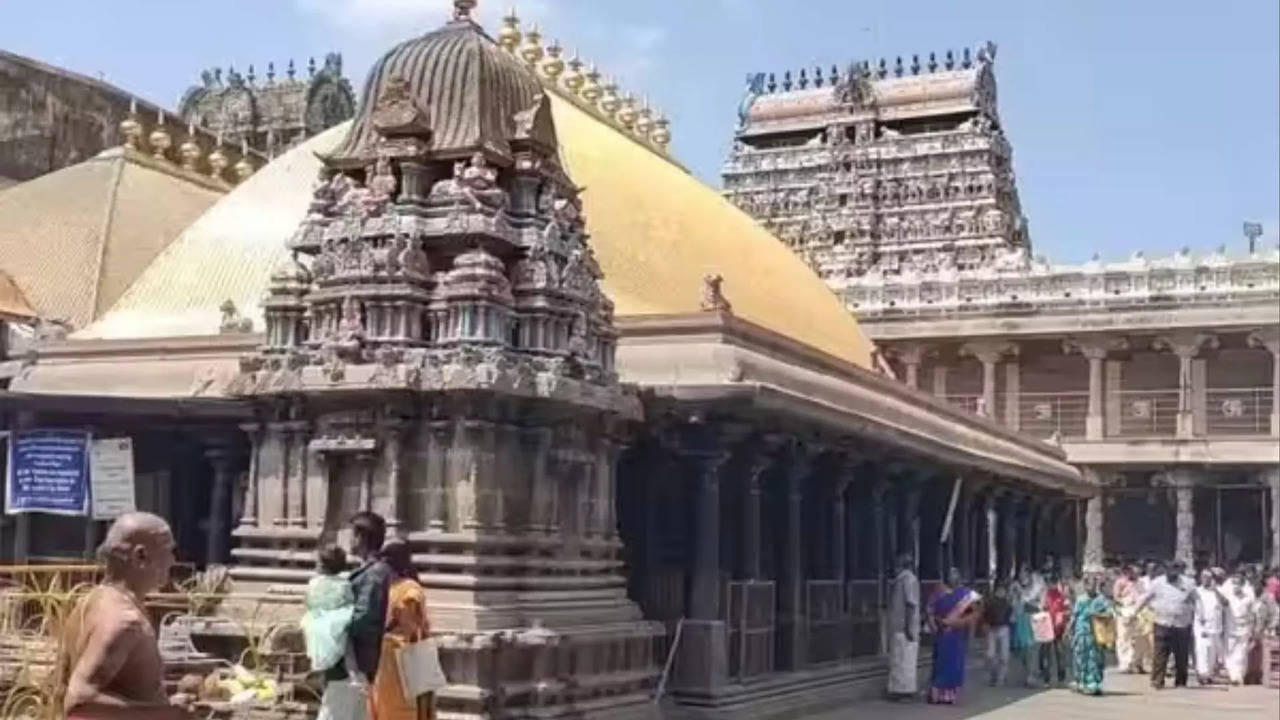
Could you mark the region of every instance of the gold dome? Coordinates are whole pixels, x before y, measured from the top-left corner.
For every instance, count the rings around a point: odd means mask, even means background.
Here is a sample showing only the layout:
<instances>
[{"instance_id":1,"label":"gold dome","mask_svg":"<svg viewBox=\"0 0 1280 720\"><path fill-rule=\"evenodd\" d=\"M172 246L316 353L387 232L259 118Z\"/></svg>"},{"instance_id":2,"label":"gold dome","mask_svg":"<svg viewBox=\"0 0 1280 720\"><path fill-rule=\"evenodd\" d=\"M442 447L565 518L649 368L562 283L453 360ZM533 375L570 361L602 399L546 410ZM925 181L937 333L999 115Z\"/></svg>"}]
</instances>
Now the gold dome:
<instances>
[{"instance_id":1,"label":"gold dome","mask_svg":"<svg viewBox=\"0 0 1280 720\"><path fill-rule=\"evenodd\" d=\"M604 274L602 288L615 304L617 316L700 313L703 278L710 273L723 276L723 290L736 315L836 357L870 368L870 344L834 293L784 245L712 189L669 160L557 93L551 93L551 109L568 175L580 186L591 244ZM272 269L289 258L286 242L307 210L321 155L339 143L351 125L346 122L294 148L242 183L196 222L159 257L105 317L82 333L87 337L143 337L216 333L219 306L226 298L256 315Z\"/></svg>"}]
</instances>

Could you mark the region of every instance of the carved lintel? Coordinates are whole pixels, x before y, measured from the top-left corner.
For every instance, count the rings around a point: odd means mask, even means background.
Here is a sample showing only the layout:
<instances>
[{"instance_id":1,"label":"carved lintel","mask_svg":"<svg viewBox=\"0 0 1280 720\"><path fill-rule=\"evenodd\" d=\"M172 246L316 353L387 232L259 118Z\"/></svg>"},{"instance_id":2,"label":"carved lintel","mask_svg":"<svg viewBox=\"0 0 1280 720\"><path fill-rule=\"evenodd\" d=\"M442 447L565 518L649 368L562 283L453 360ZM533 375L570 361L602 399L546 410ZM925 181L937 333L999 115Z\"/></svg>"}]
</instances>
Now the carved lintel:
<instances>
[{"instance_id":1,"label":"carved lintel","mask_svg":"<svg viewBox=\"0 0 1280 720\"><path fill-rule=\"evenodd\" d=\"M1263 348L1267 349L1275 358L1280 358L1280 326L1272 326L1255 330L1248 335L1248 343L1250 347Z\"/></svg>"},{"instance_id":2,"label":"carved lintel","mask_svg":"<svg viewBox=\"0 0 1280 720\"><path fill-rule=\"evenodd\" d=\"M1010 355L1017 356L1019 352L1019 346L1015 343L1005 340L991 340L989 341L972 341L961 345L959 352L961 356L973 357L984 364L997 363L1006 356Z\"/></svg>"}]
</instances>

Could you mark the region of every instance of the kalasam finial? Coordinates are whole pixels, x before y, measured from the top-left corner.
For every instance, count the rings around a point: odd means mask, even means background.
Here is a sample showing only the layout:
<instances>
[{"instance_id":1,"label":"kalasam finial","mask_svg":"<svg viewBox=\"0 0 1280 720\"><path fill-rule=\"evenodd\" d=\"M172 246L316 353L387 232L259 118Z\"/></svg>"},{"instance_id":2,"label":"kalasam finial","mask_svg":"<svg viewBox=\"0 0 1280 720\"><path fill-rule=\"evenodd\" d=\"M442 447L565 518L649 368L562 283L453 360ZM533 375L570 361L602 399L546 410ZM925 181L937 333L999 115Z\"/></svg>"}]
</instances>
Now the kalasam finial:
<instances>
[{"instance_id":1,"label":"kalasam finial","mask_svg":"<svg viewBox=\"0 0 1280 720\"><path fill-rule=\"evenodd\" d=\"M478 5L478 0L453 0L454 10L453 17L455 21L471 21L471 11Z\"/></svg>"}]
</instances>

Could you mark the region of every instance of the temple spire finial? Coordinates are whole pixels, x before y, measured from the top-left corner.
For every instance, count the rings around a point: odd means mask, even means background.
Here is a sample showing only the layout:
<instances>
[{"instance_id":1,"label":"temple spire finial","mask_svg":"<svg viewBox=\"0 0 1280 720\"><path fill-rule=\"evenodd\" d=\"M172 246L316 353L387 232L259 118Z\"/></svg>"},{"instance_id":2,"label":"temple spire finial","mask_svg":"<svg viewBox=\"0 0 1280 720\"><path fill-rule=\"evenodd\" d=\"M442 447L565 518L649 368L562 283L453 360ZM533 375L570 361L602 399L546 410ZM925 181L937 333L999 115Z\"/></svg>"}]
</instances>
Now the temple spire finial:
<instances>
[{"instance_id":1,"label":"temple spire finial","mask_svg":"<svg viewBox=\"0 0 1280 720\"><path fill-rule=\"evenodd\" d=\"M454 21L465 21L472 22L471 14L472 10L477 6L479 0L453 0L454 9L453 16Z\"/></svg>"}]
</instances>

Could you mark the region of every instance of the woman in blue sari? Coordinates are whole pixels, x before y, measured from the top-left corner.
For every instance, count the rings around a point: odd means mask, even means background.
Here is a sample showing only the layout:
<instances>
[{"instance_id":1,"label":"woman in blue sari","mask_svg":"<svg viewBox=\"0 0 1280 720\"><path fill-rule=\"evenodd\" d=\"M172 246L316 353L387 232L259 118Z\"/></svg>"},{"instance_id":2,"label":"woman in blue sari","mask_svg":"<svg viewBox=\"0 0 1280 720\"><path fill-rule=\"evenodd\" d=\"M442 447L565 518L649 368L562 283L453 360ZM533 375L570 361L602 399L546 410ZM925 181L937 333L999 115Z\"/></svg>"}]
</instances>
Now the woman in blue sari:
<instances>
[{"instance_id":1,"label":"woman in blue sari","mask_svg":"<svg viewBox=\"0 0 1280 720\"><path fill-rule=\"evenodd\" d=\"M964 683L965 665L967 657L967 645L970 628L981 613L981 595L963 586L958 568L951 568L945 581L930 604L930 618L934 633L934 646L933 669L928 701L935 704L954 704Z\"/></svg>"}]
</instances>

